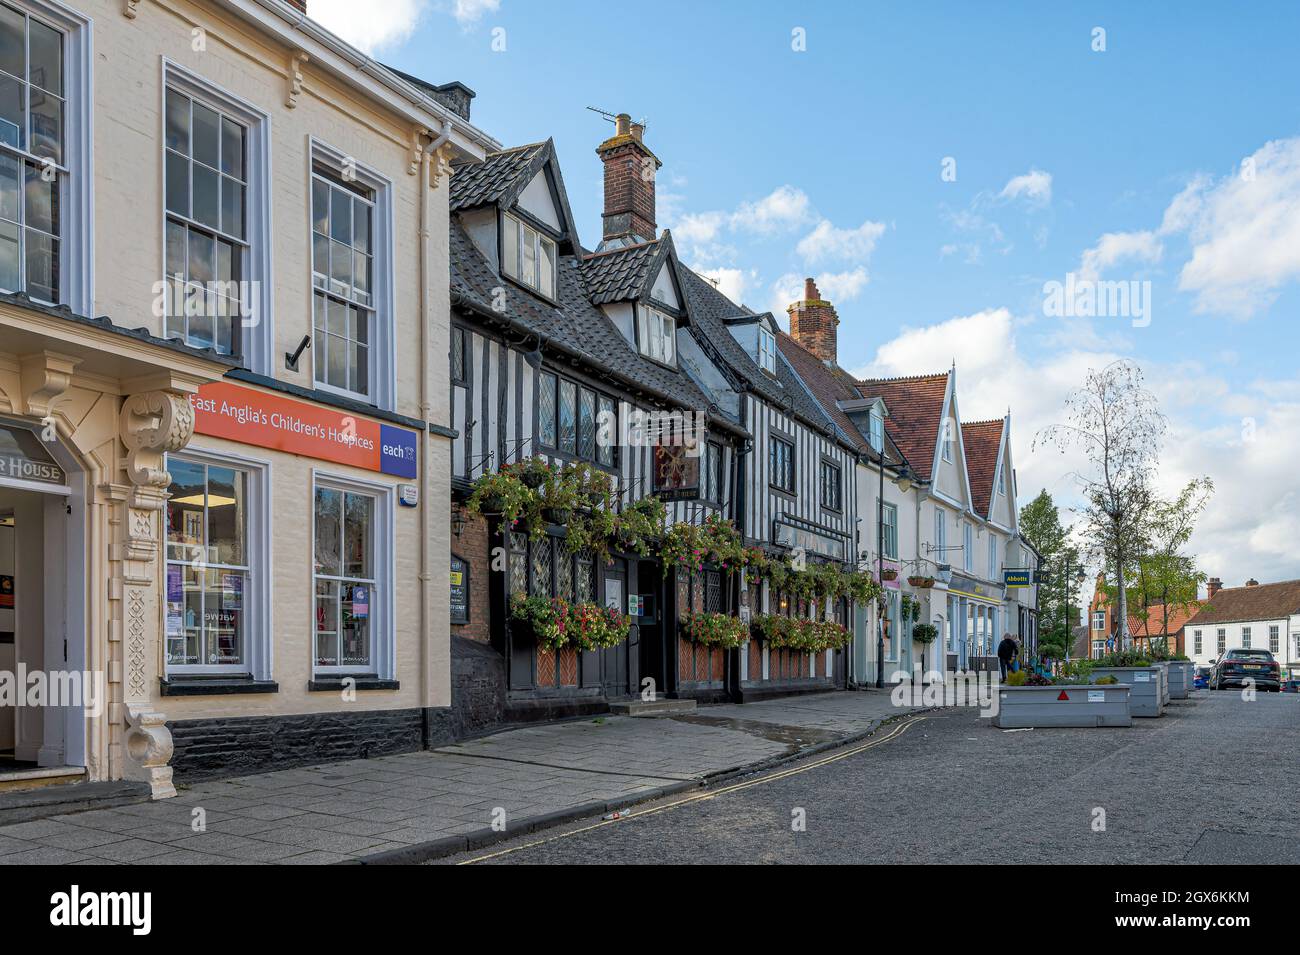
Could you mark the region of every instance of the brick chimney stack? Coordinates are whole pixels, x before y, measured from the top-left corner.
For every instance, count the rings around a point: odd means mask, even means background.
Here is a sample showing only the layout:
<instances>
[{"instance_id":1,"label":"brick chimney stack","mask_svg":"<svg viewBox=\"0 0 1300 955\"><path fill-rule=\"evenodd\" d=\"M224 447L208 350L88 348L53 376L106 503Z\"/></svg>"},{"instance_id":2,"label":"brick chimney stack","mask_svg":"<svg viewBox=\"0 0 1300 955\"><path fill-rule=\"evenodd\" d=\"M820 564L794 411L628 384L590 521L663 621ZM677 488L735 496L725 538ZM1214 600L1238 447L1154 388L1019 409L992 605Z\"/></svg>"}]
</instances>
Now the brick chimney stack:
<instances>
[{"instance_id":1,"label":"brick chimney stack","mask_svg":"<svg viewBox=\"0 0 1300 955\"><path fill-rule=\"evenodd\" d=\"M656 235L655 175L662 164L643 142L644 126L632 121L627 113L617 115L615 135L600 144L596 150L604 165L603 246L607 244L629 244L654 240Z\"/></svg>"},{"instance_id":2,"label":"brick chimney stack","mask_svg":"<svg viewBox=\"0 0 1300 955\"><path fill-rule=\"evenodd\" d=\"M1223 587L1222 582L1220 578L1216 577L1210 577L1207 582L1207 599L1212 600L1217 592Z\"/></svg>"},{"instance_id":3,"label":"brick chimney stack","mask_svg":"<svg viewBox=\"0 0 1300 955\"><path fill-rule=\"evenodd\" d=\"M837 364L837 328L839 321L835 308L827 301L823 300L813 278L809 277L805 282L804 299L788 306L791 336L827 365Z\"/></svg>"}]
</instances>

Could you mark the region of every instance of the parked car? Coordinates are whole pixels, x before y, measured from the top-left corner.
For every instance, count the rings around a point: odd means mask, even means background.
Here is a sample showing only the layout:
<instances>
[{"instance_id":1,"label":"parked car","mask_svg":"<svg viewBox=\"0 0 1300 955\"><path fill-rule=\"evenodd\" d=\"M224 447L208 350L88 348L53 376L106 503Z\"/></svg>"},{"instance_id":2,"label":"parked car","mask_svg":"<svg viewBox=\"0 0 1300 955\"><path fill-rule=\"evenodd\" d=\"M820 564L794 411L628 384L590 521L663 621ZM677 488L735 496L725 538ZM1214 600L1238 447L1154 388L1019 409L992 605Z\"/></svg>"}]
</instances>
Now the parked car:
<instances>
[{"instance_id":1,"label":"parked car","mask_svg":"<svg viewBox=\"0 0 1300 955\"><path fill-rule=\"evenodd\" d=\"M1243 686L1246 679L1253 679L1256 688L1276 692L1281 688L1281 667L1268 650L1237 648L1227 652L1213 665L1210 677L1210 688L1220 690L1232 685Z\"/></svg>"},{"instance_id":2,"label":"parked car","mask_svg":"<svg viewBox=\"0 0 1300 955\"><path fill-rule=\"evenodd\" d=\"M1300 678L1291 678L1283 681L1282 692L1295 693L1300 693Z\"/></svg>"},{"instance_id":3,"label":"parked car","mask_svg":"<svg viewBox=\"0 0 1300 955\"><path fill-rule=\"evenodd\" d=\"M1208 688L1211 668L1207 666L1197 666L1194 672L1193 684L1194 688L1199 689Z\"/></svg>"}]
</instances>

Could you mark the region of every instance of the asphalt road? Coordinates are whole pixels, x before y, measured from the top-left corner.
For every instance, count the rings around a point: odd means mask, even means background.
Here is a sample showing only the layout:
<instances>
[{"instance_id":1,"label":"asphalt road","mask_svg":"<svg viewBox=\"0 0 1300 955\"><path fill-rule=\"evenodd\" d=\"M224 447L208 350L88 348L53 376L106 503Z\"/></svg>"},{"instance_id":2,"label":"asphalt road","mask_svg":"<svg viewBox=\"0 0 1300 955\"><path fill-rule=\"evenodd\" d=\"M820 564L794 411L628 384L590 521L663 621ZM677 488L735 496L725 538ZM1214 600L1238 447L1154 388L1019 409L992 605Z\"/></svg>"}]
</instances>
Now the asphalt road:
<instances>
[{"instance_id":1,"label":"asphalt road","mask_svg":"<svg viewBox=\"0 0 1300 955\"><path fill-rule=\"evenodd\" d=\"M1198 691L1192 701L1172 703L1164 718L1136 720L1133 729L1000 731L968 709L928 713L886 741L884 729L869 749L826 754L782 769L682 800L680 796L635 808L632 816L612 822L588 820L440 861L502 864L575 863L1176 863L1300 863L1300 802L1295 799L1297 755L1300 750L1300 695L1267 693L1248 703L1238 692ZM802 817L806 830L794 831L793 823Z\"/></svg>"}]
</instances>

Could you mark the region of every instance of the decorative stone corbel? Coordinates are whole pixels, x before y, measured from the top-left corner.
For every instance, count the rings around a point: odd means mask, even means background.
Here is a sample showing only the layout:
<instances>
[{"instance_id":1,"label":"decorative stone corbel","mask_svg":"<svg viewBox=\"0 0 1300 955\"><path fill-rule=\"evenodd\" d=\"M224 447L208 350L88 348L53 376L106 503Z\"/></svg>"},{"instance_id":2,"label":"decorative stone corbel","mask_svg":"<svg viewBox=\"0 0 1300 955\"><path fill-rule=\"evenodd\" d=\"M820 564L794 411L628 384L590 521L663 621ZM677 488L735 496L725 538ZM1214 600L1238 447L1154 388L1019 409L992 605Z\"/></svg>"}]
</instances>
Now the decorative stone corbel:
<instances>
[{"instance_id":1,"label":"decorative stone corbel","mask_svg":"<svg viewBox=\"0 0 1300 955\"><path fill-rule=\"evenodd\" d=\"M133 484L165 489L171 482L170 476L163 466L164 454L185 448L192 436L194 427L194 410L184 395L161 391L153 391L133 395L127 398L120 413L120 435L128 451L127 472Z\"/></svg>"},{"instance_id":2,"label":"decorative stone corbel","mask_svg":"<svg viewBox=\"0 0 1300 955\"><path fill-rule=\"evenodd\" d=\"M452 158L453 152L449 142L438 149L434 154L432 158L433 165L431 171L431 188L436 190L442 181L449 179L452 174Z\"/></svg>"},{"instance_id":3,"label":"decorative stone corbel","mask_svg":"<svg viewBox=\"0 0 1300 955\"><path fill-rule=\"evenodd\" d=\"M136 18L138 13L138 8L141 0L125 0L123 11L124 16L130 19Z\"/></svg>"},{"instance_id":4,"label":"decorative stone corbel","mask_svg":"<svg viewBox=\"0 0 1300 955\"><path fill-rule=\"evenodd\" d=\"M150 710L145 706L127 706L128 724L125 741L126 757L125 776L129 779L139 780L149 783L153 800L177 796L173 781L173 770L168 764L173 754L174 746L172 735L166 725L166 717Z\"/></svg>"},{"instance_id":5,"label":"decorative stone corbel","mask_svg":"<svg viewBox=\"0 0 1300 955\"><path fill-rule=\"evenodd\" d=\"M419 173L420 165L424 154L423 139L429 135L429 131L422 127L415 127L411 135L411 158L408 167L408 174L413 176Z\"/></svg>"},{"instance_id":6,"label":"decorative stone corbel","mask_svg":"<svg viewBox=\"0 0 1300 955\"><path fill-rule=\"evenodd\" d=\"M44 351L24 356L20 359L20 373L24 407L27 415L44 419L50 416L54 402L70 385L73 373L80 359L48 351Z\"/></svg>"},{"instance_id":7,"label":"decorative stone corbel","mask_svg":"<svg viewBox=\"0 0 1300 955\"><path fill-rule=\"evenodd\" d=\"M288 89L285 106L290 109L296 108L303 86L303 77L302 66L310 60L309 54L300 50L294 50L290 55L288 65Z\"/></svg>"}]
</instances>

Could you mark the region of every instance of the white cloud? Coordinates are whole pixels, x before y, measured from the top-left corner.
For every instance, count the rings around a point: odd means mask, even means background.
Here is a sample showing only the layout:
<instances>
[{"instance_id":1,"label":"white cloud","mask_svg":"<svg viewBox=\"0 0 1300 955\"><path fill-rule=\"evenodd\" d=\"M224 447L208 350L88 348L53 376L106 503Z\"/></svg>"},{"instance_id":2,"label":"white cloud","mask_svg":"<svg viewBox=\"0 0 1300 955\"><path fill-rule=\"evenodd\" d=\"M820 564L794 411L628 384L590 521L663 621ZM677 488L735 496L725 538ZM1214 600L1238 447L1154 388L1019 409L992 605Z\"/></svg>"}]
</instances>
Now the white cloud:
<instances>
[{"instance_id":1,"label":"white cloud","mask_svg":"<svg viewBox=\"0 0 1300 955\"><path fill-rule=\"evenodd\" d=\"M352 45L369 54L381 48L397 45L411 35L427 5L427 0L367 0L361 12L355 0L309 0L308 9L311 18ZM458 0L458 4L496 7L500 0Z\"/></svg>"},{"instance_id":2,"label":"white cloud","mask_svg":"<svg viewBox=\"0 0 1300 955\"><path fill-rule=\"evenodd\" d=\"M1045 205L1051 202L1052 184L1052 177L1050 173L1032 168L1029 172L1015 177L1008 181L1001 192L1000 197L1007 200L1013 200L1022 198L1035 205Z\"/></svg>"},{"instance_id":3,"label":"white cloud","mask_svg":"<svg viewBox=\"0 0 1300 955\"><path fill-rule=\"evenodd\" d=\"M676 240L692 243L706 243L714 241L726 222L725 214L718 212L687 213L680 217L671 229Z\"/></svg>"},{"instance_id":4,"label":"white cloud","mask_svg":"<svg viewBox=\"0 0 1300 955\"><path fill-rule=\"evenodd\" d=\"M1101 236L1096 246L1084 251L1079 268L1079 277L1094 282L1106 271L1120 262L1130 260L1151 264L1159 261L1163 253L1163 245L1154 233L1149 231L1105 233Z\"/></svg>"},{"instance_id":5,"label":"white cloud","mask_svg":"<svg viewBox=\"0 0 1300 955\"><path fill-rule=\"evenodd\" d=\"M1240 170L1212 185L1181 193L1165 218L1187 228L1192 245L1191 257L1180 273L1179 288L1197 294L1197 311L1220 311L1245 318L1270 304L1282 286L1300 277L1300 137L1268 142L1244 161Z\"/></svg>"},{"instance_id":6,"label":"white cloud","mask_svg":"<svg viewBox=\"0 0 1300 955\"><path fill-rule=\"evenodd\" d=\"M869 282L869 276L865 267L859 267L851 270L837 273L822 273L814 277L823 299L836 305L855 298ZM771 284L772 293L769 308L777 317L786 316L789 305L804 298L804 277L792 272L784 274Z\"/></svg>"},{"instance_id":7,"label":"white cloud","mask_svg":"<svg viewBox=\"0 0 1300 955\"><path fill-rule=\"evenodd\" d=\"M737 304L743 304L746 292L757 278L757 273L752 270L747 271L739 268L707 268L692 264L692 269L699 274L715 281L717 289Z\"/></svg>"},{"instance_id":8,"label":"white cloud","mask_svg":"<svg viewBox=\"0 0 1300 955\"><path fill-rule=\"evenodd\" d=\"M452 16L464 27L470 26L477 22L485 13L498 11L500 4L500 0L454 0L451 11Z\"/></svg>"},{"instance_id":9,"label":"white cloud","mask_svg":"<svg viewBox=\"0 0 1300 955\"><path fill-rule=\"evenodd\" d=\"M730 217L731 227L736 230L766 233L792 228L806 222L811 214L811 203L807 195L801 189L788 185L782 185L757 202L743 202Z\"/></svg>"},{"instance_id":10,"label":"white cloud","mask_svg":"<svg viewBox=\"0 0 1300 955\"><path fill-rule=\"evenodd\" d=\"M861 261L869 258L878 240L886 228L885 224L868 220L855 229L843 229L835 227L828 219L822 219L813 230L800 240L795 250L806 262L837 261Z\"/></svg>"}]
</instances>

